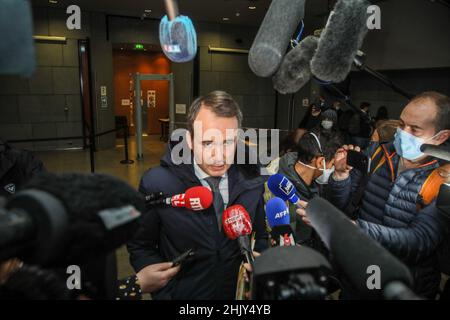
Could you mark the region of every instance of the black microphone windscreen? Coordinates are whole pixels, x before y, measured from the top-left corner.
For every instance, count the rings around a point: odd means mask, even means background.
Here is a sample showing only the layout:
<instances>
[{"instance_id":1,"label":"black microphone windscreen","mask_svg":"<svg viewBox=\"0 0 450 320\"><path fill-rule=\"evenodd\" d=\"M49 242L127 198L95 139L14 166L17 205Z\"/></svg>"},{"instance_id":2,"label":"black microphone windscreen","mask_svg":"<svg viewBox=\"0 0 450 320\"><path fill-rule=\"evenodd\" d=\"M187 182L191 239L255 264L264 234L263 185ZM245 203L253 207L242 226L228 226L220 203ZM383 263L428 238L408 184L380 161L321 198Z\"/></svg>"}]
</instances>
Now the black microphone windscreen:
<instances>
[{"instance_id":1,"label":"black microphone windscreen","mask_svg":"<svg viewBox=\"0 0 450 320\"><path fill-rule=\"evenodd\" d=\"M370 4L365 0L339 0L331 13L326 26L321 35L316 53L311 62L311 69L314 76L323 81L339 83L345 80L351 69L354 58L358 50L361 46L364 38L368 30L367 25L367 9Z\"/></svg>"},{"instance_id":2,"label":"black microphone windscreen","mask_svg":"<svg viewBox=\"0 0 450 320\"><path fill-rule=\"evenodd\" d=\"M1 38L0 45L0 74L13 74L27 76L31 76L35 70L36 64L35 49L33 35L33 23L30 0L0 0L0 34Z\"/></svg>"},{"instance_id":3,"label":"black microphone windscreen","mask_svg":"<svg viewBox=\"0 0 450 320\"><path fill-rule=\"evenodd\" d=\"M420 147L420 151L426 154L439 159L447 161L450 161L450 148L441 145L437 146L437 145L424 144Z\"/></svg>"},{"instance_id":4,"label":"black microphone windscreen","mask_svg":"<svg viewBox=\"0 0 450 320\"><path fill-rule=\"evenodd\" d=\"M395 281L399 281L411 287L412 282L412 278L409 270L406 266L374 240L357 227L339 210L322 198L317 197L309 202L306 211L312 225L326 245L329 250L334 262L362 297L369 298L380 298L386 285ZM381 277L380 282L382 290L371 290L367 285L371 270L371 265L379 268Z\"/></svg>"},{"instance_id":5,"label":"black microphone windscreen","mask_svg":"<svg viewBox=\"0 0 450 320\"><path fill-rule=\"evenodd\" d=\"M304 16L304 12L305 0L273 0L260 27L249 52L248 60L250 69L258 76L263 77L268 77L273 75L277 70L287 49L291 39L297 27Z\"/></svg>"},{"instance_id":6,"label":"black microphone windscreen","mask_svg":"<svg viewBox=\"0 0 450 320\"><path fill-rule=\"evenodd\" d=\"M288 53L287 53L282 62L280 67L275 75L274 74L273 81L274 89L283 94L294 93L298 91L311 80L311 69L310 64L318 45L318 38L313 36L309 36L304 39L293 49Z\"/></svg>"},{"instance_id":7,"label":"black microphone windscreen","mask_svg":"<svg viewBox=\"0 0 450 320\"><path fill-rule=\"evenodd\" d=\"M132 238L138 226L138 220L123 214L120 218L122 223L117 224L113 221L108 221L101 213L108 214L108 209L121 208L127 206L132 206L140 212L145 212L145 197L126 183L117 178L101 174L92 174L70 173L60 174L44 173L36 176L24 187L28 189L35 189L47 192L60 200L65 207L68 214L69 224L67 232L67 243L64 254L55 264L73 262L87 261L92 258L96 258L101 254L105 254L123 245Z\"/></svg>"},{"instance_id":8,"label":"black microphone windscreen","mask_svg":"<svg viewBox=\"0 0 450 320\"><path fill-rule=\"evenodd\" d=\"M254 277L256 277L267 274L285 272L297 270L317 269L322 267L331 268L329 262L318 252L306 246L283 246L279 247L270 248L263 252L259 257L255 259L254 268L255 266Z\"/></svg>"}]
</instances>

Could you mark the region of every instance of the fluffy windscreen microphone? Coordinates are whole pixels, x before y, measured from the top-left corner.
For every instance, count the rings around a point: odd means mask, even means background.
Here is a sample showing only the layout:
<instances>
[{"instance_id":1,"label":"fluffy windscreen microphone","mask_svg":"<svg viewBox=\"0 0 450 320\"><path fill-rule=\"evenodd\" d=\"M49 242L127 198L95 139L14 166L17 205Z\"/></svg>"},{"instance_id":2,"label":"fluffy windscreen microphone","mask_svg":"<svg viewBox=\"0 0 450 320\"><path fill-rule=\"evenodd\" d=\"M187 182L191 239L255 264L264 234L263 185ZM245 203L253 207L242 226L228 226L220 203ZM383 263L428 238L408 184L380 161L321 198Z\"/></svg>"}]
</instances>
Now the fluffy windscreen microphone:
<instances>
[{"instance_id":1,"label":"fluffy windscreen microphone","mask_svg":"<svg viewBox=\"0 0 450 320\"><path fill-rule=\"evenodd\" d=\"M26 189L43 191L60 200L67 212L68 222L63 249L61 254L55 253L55 258L45 264L55 266L73 264L80 264L108 253L123 245L131 239L137 229L140 213L145 211L145 199L142 195L126 183L117 178L101 174L85 174L75 173L57 174L45 173L35 177L26 185Z\"/></svg>"},{"instance_id":2,"label":"fluffy windscreen microphone","mask_svg":"<svg viewBox=\"0 0 450 320\"><path fill-rule=\"evenodd\" d=\"M318 38L313 36L309 36L304 39L293 49L288 53L287 53L282 62L280 67L275 75L274 74L273 81L274 89L283 94L288 94L297 92L311 80L311 69L310 64L318 45Z\"/></svg>"},{"instance_id":3,"label":"fluffy windscreen microphone","mask_svg":"<svg viewBox=\"0 0 450 320\"><path fill-rule=\"evenodd\" d=\"M271 77L277 70L289 45L291 39L298 25L304 16L304 12L305 0L273 0L266 14L252 45L249 53L248 60L250 69L258 76L263 77Z\"/></svg>"},{"instance_id":4,"label":"fluffy windscreen microphone","mask_svg":"<svg viewBox=\"0 0 450 320\"><path fill-rule=\"evenodd\" d=\"M74 298L71 291L67 287L66 280L53 271L45 270L35 266L24 265L11 273L4 282L0 282L0 300L70 300Z\"/></svg>"},{"instance_id":5,"label":"fluffy windscreen microphone","mask_svg":"<svg viewBox=\"0 0 450 320\"><path fill-rule=\"evenodd\" d=\"M351 283L353 287L358 293L358 297L364 298L382 299L386 289L392 284L399 282L411 288L412 278L409 269L399 260L368 235L350 221L345 214L336 208L327 201L317 196L307 204L306 211L313 227L317 232L329 250L335 264ZM379 288L375 291L368 286L369 281L368 278L372 274L374 269L380 270Z\"/></svg>"},{"instance_id":6,"label":"fluffy windscreen microphone","mask_svg":"<svg viewBox=\"0 0 450 320\"><path fill-rule=\"evenodd\" d=\"M32 15L31 2L27 0L0 0L0 32L2 40L0 42L0 74L16 74L26 76L31 76L35 70L36 64L35 46L33 36L33 20Z\"/></svg>"},{"instance_id":7,"label":"fluffy windscreen microphone","mask_svg":"<svg viewBox=\"0 0 450 320\"><path fill-rule=\"evenodd\" d=\"M364 38L368 31L367 24L367 9L370 4L367 0L339 0L330 15L326 26L321 35L317 50L311 62L311 70L315 77L322 81L337 83L343 82L351 70L352 64L358 50L361 46Z\"/></svg>"}]
</instances>

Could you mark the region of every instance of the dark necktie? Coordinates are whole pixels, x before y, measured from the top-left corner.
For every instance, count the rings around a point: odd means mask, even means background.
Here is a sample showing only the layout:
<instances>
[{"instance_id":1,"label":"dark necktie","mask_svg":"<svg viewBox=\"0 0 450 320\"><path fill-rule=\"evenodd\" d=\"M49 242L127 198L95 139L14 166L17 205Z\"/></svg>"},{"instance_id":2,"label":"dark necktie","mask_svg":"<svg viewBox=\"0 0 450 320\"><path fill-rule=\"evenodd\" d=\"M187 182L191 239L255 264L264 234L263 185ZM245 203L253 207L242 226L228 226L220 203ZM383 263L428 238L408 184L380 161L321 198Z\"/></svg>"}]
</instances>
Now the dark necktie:
<instances>
[{"instance_id":1,"label":"dark necktie","mask_svg":"<svg viewBox=\"0 0 450 320\"><path fill-rule=\"evenodd\" d=\"M219 186L221 179L221 177L209 177L205 179L210 186L212 190L213 194L213 203L219 228L220 231L222 227L222 221L221 221L224 208L223 198L222 197L220 191Z\"/></svg>"}]
</instances>

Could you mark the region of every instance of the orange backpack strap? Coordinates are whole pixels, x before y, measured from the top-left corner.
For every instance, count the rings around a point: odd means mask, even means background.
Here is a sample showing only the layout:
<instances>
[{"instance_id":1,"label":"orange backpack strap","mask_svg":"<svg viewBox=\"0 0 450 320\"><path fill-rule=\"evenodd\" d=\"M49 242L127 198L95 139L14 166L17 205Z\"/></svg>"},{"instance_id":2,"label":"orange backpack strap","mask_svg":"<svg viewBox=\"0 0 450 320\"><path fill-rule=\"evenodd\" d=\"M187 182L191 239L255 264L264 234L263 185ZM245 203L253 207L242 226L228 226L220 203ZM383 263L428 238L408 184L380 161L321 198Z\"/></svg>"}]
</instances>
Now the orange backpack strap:
<instances>
[{"instance_id":1,"label":"orange backpack strap","mask_svg":"<svg viewBox=\"0 0 450 320\"><path fill-rule=\"evenodd\" d=\"M378 157L379 158L379 162L375 165L373 170L371 170L371 174L373 174L382 166L387 162L387 164L391 174L391 182L395 181L395 172L392 161L392 157L397 153L395 152L391 153L390 155L388 151L385 146L385 145L382 144L375 152L372 157L371 159L373 164L377 158Z\"/></svg>"},{"instance_id":2,"label":"orange backpack strap","mask_svg":"<svg viewBox=\"0 0 450 320\"><path fill-rule=\"evenodd\" d=\"M423 184L421 189L419 193L419 204L422 208L428 205L437 198L441 185L449 180L450 174L450 164L446 164L442 166L433 170Z\"/></svg>"}]
</instances>

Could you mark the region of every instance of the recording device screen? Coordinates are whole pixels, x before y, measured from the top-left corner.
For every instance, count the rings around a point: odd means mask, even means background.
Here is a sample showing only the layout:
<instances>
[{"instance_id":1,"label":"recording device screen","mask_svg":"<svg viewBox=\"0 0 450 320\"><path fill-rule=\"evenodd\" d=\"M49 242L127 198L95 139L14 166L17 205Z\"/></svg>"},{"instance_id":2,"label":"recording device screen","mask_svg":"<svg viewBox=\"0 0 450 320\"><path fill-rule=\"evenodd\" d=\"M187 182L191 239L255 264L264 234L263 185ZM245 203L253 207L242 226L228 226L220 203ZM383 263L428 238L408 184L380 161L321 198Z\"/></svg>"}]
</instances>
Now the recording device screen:
<instances>
[{"instance_id":1,"label":"recording device screen","mask_svg":"<svg viewBox=\"0 0 450 320\"><path fill-rule=\"evenodd\" d=\"M347 161L348 165L358 170L363 173L368 173L370 168L370 158L360 152L349 150L347 154Z\"/></svg>"}]
</instances>

